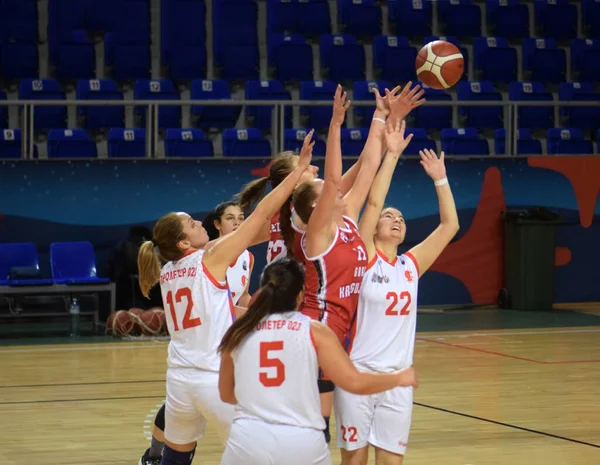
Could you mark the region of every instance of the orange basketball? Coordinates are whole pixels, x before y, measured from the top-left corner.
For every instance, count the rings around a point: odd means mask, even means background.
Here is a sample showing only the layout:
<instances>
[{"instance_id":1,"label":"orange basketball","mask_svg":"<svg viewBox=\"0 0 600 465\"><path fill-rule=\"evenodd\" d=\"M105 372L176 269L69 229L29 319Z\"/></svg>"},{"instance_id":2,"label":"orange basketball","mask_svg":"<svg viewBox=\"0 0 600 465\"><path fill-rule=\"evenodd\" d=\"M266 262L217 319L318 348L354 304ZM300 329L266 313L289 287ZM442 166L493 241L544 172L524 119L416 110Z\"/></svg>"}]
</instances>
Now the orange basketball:
<instances>
[{"instance_id":1,"label":"orange basketball","mask_svg":"<svg viewBox=\"0 0 600 465\"><path fill-rule=\"evenodd\" d=\"M141 330L142 334L147 335L155 335L159 334L162 328L162 322L160 314L164 312L160 309L156 309L154 308L143 312L140 318L141 322L140 321Z\"/></svg>"},{"instance_id":2,"label":"orange basketball","mask_svg":"<svg viewBox=\"0 0 600 465\"><path fill-rule=\"evenodd\" d=\"M132 314L132 319L134 324L133 326L132 333L139 334L141 333L142 329L140 324L140 320L142 313L143 315L144 310L139 308L130 308L128 313Z\"/></svg>"},{"instance_id":3,"label":"orange basketball","mask_svg":"<svg viewBox=\"0 0 600 465\"><path fill-rule=\"evenodd\" d=\"M112 312L107 320L106 327L106 333L114 333L114 324L117 312Z\"/></svg>"},{"instance_id":4,"label":"orange basketball","mask_svg":"<svg viewBox=\"0 0 600 465\"><path fill-rule=\"evenodd\" d=\"M134 326L134 322L132 314L127 311L123 310L119 310L115 315L114 319L113 330L114 334L121 336L126 336L130 334Z\"/></svg>"},{"instance_id":5,"label":"orange basketball","mask_svg":"<svg viewBox=\"0 0 600 465\"><path fill-rule=\"evenodd\" d=\"M446 41L438 40L426 44L419 52L417 56L415 65L418 78L422 82L427 86L434 89L447 89L455 85L461 79L464 69L464 57L456 46Z\"/></svg>"}]
</instances>

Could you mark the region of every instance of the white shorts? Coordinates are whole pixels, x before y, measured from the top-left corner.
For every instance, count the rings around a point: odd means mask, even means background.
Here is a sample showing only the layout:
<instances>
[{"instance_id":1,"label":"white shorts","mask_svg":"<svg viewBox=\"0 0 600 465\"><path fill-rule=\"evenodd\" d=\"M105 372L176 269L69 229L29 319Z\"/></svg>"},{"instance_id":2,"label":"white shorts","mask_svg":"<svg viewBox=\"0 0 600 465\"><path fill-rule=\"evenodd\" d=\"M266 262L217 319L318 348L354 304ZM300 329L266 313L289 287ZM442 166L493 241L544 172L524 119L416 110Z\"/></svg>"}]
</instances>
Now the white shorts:
<instances>
[{"instance_id":1,"label":"white shorts","mask_svg":"<svg viewBox=\"0 0 600 465\"><path fill-rule=\"evenodd\" d=\"M399 387L382 393L371 395L355 395L336 387L334 399L334 406L337 428L337 446L349 451L358 450L370 444L381 449L394 453L404 455L406 451L409 435L412 415L413 401L413 387Z\"/></svg>"},{"instance_id":2,"label":"white shorts","mask_svg":"<svg viewBox=\"0 0 600 465\"><path fill-rule=\"evenodd\" d=\"M219 374L190 368L173 368L167 370L165 421L165 438L169 441L176 444L185 444L197 441L203 437L207 420L217 422L218 431L223 444L226 440L234 417L234 406L221 401L218 386Z\"/></svg>"},{"instance_id":3,"label":"white shorts","mask_svg":"<svg viewBox=\"0 0 600 465\"><path fill-rule=\"evenodd\" d=\"M332 465L330 453L321 430L285 425L270 424L259 420L249 419L238 419L233 424L221 463L223 465Z\"/></svg>"}]
</instances>

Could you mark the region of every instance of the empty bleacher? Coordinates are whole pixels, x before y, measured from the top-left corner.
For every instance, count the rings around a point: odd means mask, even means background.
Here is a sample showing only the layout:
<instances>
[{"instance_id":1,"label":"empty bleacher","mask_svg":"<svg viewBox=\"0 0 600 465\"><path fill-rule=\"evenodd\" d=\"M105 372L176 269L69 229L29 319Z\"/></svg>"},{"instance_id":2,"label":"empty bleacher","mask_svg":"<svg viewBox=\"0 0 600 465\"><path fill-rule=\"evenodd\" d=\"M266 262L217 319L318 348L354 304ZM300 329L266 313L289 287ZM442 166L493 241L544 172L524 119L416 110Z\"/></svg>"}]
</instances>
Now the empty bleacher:
<instances>
[{"instance_id":1,"label":"empty bleacher","mask_svg":"<svg viewBox=\"0 0 600 465\"><path fill-rule=\"evenodd\" d=\"M598 153L599 106L566 106L567 102L600 102L600 3L595 0L386 0L119 0L0 0L0 101L60 100L77 105L34 106L33 127L29 127L30 105L0 106L0 158L18 158L27 144L32 130L34 152L27 157L52 158L266 156L280 149L298 146L295 136L315 127L317 147L324 147L331 111L330 107L299 105L272 119L273 106L254 106L237 102L331 100L335 85L341 81L353 102L373 102L372 87L385 88L415 80L414 60L422 44L440 38L458 45L465 57L465 74L461 82L447 91L425 89L429 104L414 111L407 123L415 132L414 147L431 147L457 155L504 155L507 151L501 140L509 123L519 130L517 146L508 153ZM356 106L347 114L343 143L345 155L359 155L373 106ZM231 101L228 106L192 105L158 107L142 103L149 100L170 102L208 100ZM506 106L478 106L477 101L517 102L512 115ZM85 106L93 100L114 100L115 105ZM560 106L542 106L525 102L560 102ZM158 131L158 146L154 144L153 132ZM460 106L443 105L459 101Z\"/></svg>"}]
</instances>

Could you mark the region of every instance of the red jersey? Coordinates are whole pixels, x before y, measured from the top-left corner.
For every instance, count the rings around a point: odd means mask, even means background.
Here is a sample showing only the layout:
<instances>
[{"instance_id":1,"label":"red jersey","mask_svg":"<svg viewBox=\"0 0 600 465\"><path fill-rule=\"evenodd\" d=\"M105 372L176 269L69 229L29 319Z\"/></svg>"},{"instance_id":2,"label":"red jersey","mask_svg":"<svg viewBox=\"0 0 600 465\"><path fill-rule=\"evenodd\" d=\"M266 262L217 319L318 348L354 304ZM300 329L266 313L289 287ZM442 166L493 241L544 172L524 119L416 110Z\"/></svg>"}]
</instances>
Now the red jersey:
<instances>
[{"instance_id":1,"label":"red jersey","mask_svg":"<svg viewBox=\"0 0 600 465\"><path fill-rule=\"evenodd\" d=\"M368 264L368 260L365 246L359 234L357 225L351 218L344 216L345 228L337 227L333 242L326 251L315 257L309 257L305 254L306 271L304 299L301 308L302 313L329 326L336 334L343 346L357 309L361 284ZM305 252L305 236L303 237L302 245Z\"/></svg>"},{"instance_id":2,"label":"red jersey","mask_svg":"<svg viewBox=\"0 0 600 465\"><path fill-rule=\"evenodd\" d=\"M287 249L285 245L284 240L281 234L279 219L279 211L271 218L270 238L266 258L267 264L278 258L287 256ZM294 223L293 219L291 223L295 232L294 245L294 258L298 261L302 262L304 259L304 254L301 246L301 242L303 233Z\"/></svg>"}]
</instances>

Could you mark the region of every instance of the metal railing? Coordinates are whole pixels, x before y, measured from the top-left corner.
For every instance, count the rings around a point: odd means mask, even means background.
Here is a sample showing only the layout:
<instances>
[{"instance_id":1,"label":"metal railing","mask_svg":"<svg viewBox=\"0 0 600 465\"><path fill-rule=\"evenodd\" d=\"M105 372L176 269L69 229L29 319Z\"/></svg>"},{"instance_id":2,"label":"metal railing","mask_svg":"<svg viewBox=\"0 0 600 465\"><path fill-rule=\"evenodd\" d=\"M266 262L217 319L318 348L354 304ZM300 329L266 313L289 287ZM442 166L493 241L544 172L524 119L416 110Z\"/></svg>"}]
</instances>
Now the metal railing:
<instances>
[{"instance_id":1,"label":"metal railing","mask_svg":"<svg viewBox=\"0 0 600 465\"><path fill-rule=\"evenodd\" d=\"M187 106L210 107L214 106L239 107L272 107L272 117L271 138L273 153L284 150L284 134L285 126L285 108L290 107L309 107L332 106L332 101L276 100L128 100L9 100L0 102L0 107L21 106L22 154L24 159L33 158L35 138L34 117L36 107L57 106L75 107L116 106L146 108L146 158L155 158L159 140L158 107ZM591 107L600 105L599 101L454 101L429 101L424 105L436 107L453 107L454 127L458 121L458 107L480 107L501 106L504 110L505 144L507 156L515 156L518 137L518 107L554 107L554 115L555 125L559 120L559 107ZM353 106L374 108L374 103L367 101L352 101Z\"/></svg>"}]
</instances>

